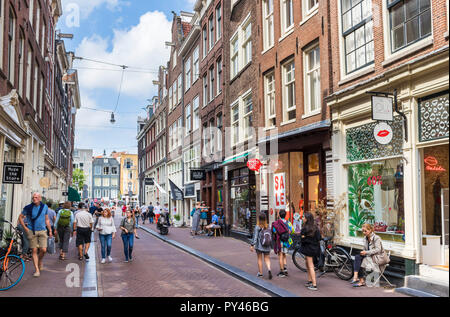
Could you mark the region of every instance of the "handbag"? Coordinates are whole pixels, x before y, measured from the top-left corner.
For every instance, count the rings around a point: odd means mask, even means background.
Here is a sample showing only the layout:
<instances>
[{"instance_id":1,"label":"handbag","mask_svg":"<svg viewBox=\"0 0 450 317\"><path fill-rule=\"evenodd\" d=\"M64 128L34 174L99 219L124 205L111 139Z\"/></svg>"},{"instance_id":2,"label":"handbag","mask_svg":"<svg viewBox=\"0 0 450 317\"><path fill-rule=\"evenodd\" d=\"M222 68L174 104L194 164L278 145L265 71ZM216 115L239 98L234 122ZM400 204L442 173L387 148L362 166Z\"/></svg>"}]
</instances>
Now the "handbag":
<instances>
[{"instance_id":1,"label":"handbag","mask_svg":"<svg viewBox=\"0 0 450 317\"><path fill-rule=\"evenodd\" d=\"M382 250L380 254L375 254L373 257L373 261L379 266L384 266L390 263L390 258L389 258L382 245Z\"/></svg>"},{"instance_id":2,"label":"handbag","mask_svg":"<svg viewBox=\"0 0 450 317\"><path fill-rule=\"evenodd\" d=\"M47 253L52 255L56 253L55 239L52 237L48 237L47 249Z\"/></svg>"}]
</instances>

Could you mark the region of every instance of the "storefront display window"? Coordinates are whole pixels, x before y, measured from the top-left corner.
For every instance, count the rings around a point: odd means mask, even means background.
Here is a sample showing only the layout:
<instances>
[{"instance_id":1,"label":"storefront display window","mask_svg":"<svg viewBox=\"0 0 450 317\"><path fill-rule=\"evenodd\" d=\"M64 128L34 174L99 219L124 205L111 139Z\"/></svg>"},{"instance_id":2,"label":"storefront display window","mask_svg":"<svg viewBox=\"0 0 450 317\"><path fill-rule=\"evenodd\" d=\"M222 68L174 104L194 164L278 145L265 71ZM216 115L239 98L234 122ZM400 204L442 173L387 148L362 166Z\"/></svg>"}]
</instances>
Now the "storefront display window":
<instances>
[{"instance_id":1,"label":"storefront display window","mask_svg":"<svg viewBox=\"0 0 450 317\"><path fill-rule=\"evenodd\" d=\"M348 166L348 197L349 219L349 235L353 237L363 237L361 229L364 223L369 223L373 225L377 234L381 236L382 239L399 242L404 242L405 221L404 204L404 186L403 179L404 168L402 159L393 159L376 162L364 163Z\"/></svg>"},{"instance_id":2,"label":"storefront display window","mask_svg":"<svg viewBox=\"0 0 450 317\"><path fill-rule=\"evenodd\" d=\"M423 229L423 234L441 236L442 234L442 190L449 188L449 176L448 172L449 160L449 144L438 146L430 147L423 149L424 183L424 207L425 211L423 217L424 222Z\"/></svg>"},{"instance_id":3,"label":"storefront display window","mask_svg":"<svg viewBox=\"0 0 450 317\"><path fill-rule=\"evenodd\" d=\"M5 219L9 221L12 221L13 194L14 188L12 184L1 184L0 201L0 218ZM4 147L3 156L3 162L12 163L16 161L16 148L6 142ZM0 227L0 232L3 227L3 223Z\"/></svg>"},{"instance_id":4,"label":"storefront display window","mask_svg":"<svg viewBox=\"0 0 450 317\"><path fill-rule=\"evenodd\" d=\"M233 178L231 181L231 204L233 212L233 225L235 229L247 231L251 232L255 223L256 215L256 178L254 173L249 171L247 167L232 171Z\"/></svg>"}]
</instances>

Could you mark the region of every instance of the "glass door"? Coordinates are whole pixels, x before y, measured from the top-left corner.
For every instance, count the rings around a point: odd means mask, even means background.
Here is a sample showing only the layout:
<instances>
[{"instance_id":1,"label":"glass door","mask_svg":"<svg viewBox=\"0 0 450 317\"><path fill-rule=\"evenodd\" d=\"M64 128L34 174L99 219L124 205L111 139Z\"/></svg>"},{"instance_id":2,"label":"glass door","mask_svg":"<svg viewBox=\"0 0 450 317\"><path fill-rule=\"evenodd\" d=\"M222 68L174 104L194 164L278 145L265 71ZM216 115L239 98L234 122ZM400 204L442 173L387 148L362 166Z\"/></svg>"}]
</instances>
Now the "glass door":
<instances>
[{"instance_id":1,"label":"glass door","mask_svg":"<svg viewBox=\"0 0 450 317\"><path fill-rule=\"evenodd\" d=\"M0 194L0 217L11 222L13 221L12 216L13 205L14 185L12 184L2 184ZM4 163L14 163L16 156L16 148L5 141L5 143L3 154L4 158ZM0 227L0 232L5 228L3 224Z\"/></svg>"}]
</instances>

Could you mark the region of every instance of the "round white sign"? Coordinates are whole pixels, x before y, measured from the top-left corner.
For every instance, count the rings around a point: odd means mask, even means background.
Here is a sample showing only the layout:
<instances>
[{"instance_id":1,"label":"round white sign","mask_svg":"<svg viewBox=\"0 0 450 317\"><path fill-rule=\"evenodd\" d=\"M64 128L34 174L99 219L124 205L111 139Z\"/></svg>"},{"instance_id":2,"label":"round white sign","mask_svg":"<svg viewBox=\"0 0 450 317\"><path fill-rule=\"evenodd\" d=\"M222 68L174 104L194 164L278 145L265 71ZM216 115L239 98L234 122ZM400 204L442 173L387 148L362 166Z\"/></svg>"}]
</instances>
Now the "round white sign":
<instances>
[{"instance_id":1,"label":"round white sign","mask_svg":"<svg viewBox=\"0 0 450 317\"><path fill-rule=\"evenodd\" d=\"M386 123L381 123L377 125L376 124L374 131L374 136L377 142L383 145L387 145L388 144L392 141L393 137L393 131L391 126Z\"/></svg>"}]
</instances>

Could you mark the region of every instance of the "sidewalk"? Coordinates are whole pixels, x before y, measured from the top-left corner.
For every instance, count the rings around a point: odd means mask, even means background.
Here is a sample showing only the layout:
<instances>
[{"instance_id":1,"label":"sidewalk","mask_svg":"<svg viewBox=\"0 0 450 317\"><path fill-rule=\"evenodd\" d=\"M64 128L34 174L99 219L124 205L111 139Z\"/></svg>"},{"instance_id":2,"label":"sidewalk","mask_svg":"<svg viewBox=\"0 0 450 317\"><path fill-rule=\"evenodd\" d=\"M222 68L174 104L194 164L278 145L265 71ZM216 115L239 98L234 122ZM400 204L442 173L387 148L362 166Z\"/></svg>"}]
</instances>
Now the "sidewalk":
<instances>
[{"instance_id":1,"label":"sidewalk","mask_svg":"<svg viewBox=\"0 0 450 317\"><path fill-rule=\"evenodd\" d=\"M288 268L289 276L285 278L280 278L276 276L279 271L278 257L272 251L271 256L271 262L273 277L272 281L268 281L266 269L264 267L264 280L301 297L407 297L403 294L395 293L393 289L375 288L353 288L348 281L342 281L333 273L329 273L318 280L318 285L319 291L313 292L306 289L304 285L307 281L307 274L302 272L295 267L290 256L288 256ZM171 227L167 238L187 246L252 275L256 275L258 271L256 254L250 251L250 245L243 241L237 239L226 237L212 237L200 236L192 237L190 234L190 228L177 228ZM147 223L145 227L158 233L155 224L151 225ZM141 230L140 235L148 234Z\"/></svg>"},{"instance_id":2,"label":"sidewalk","mask_svg":"<svg viewBox=\"0 0 450 317\"><path fill-rule=\"evenodd\" d=\"M83 280L85 268L85 261L79 261L75 244L75 236L70 243L69 250L66 261L59 260L59 247L55 255L46 254L44 258L44 267L39 278L33 278L34 268L33 261L25 262L25 272L23 278L16 286L9 290L4 292L0 292L0 298L15 297L81 297L82 294ZM68 266L79 268L79 287L68 287L66 284L66 279L73 270L65 272ZM95 246L92 243L91 248Z\"/></svg>"}]
</instances>

